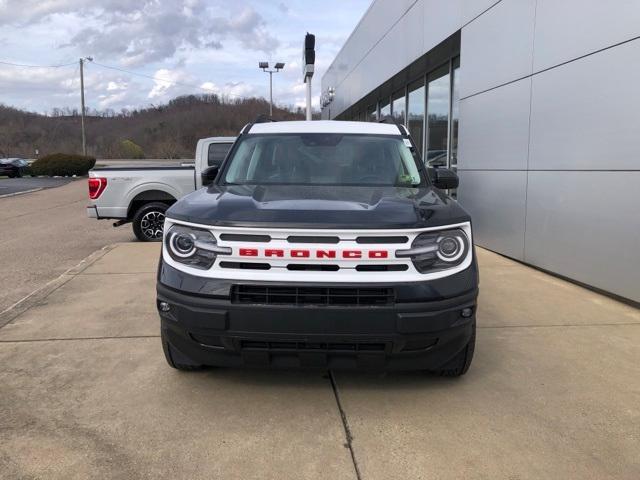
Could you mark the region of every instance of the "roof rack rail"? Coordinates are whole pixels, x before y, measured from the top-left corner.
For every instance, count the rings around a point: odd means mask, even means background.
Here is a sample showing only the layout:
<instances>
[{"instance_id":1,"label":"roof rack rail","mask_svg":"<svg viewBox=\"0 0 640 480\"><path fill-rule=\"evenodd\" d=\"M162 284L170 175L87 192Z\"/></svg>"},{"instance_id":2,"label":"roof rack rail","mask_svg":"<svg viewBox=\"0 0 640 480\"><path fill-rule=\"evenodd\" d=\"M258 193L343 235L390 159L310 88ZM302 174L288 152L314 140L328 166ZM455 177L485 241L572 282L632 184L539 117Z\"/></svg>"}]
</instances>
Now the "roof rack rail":
<instances>
[{"instance_id":1,"label":"roof rack rail","mask_svg":"<svg viewBox=\"0 0 640 480\"><path fill-rule=\"evenodd\" d=\"M383 123L392 124L396 126L400 132L402 136L407 137L409 136L408 132L405 126L397 121L397 119L393 117L386 117L379 120L378 123Z\"/></svg>"},{"instance_id":2,"label":"roof rack rail","mask_svg":"<svg viewBox=\"0 0 640 480\"><path fill-rule=\"evenodd\" d=\"M249 133L253 125L262 123L277 122L274 119L264 114L259 114L254 121L249 123L241 130L240 135Z\"/></svg>"},{"instance_id":3,"label":"roof rack rail","mask_svg":"<svg viewBox=\"0 0 640 480\"><path fill-rule=\"evenodd\" d=\"M268 116L264 114L260 114L256 119L253 123L255 124L262 123L276 122L278 120L273 119L273 118Z\"/></svg>"}]
</instances>

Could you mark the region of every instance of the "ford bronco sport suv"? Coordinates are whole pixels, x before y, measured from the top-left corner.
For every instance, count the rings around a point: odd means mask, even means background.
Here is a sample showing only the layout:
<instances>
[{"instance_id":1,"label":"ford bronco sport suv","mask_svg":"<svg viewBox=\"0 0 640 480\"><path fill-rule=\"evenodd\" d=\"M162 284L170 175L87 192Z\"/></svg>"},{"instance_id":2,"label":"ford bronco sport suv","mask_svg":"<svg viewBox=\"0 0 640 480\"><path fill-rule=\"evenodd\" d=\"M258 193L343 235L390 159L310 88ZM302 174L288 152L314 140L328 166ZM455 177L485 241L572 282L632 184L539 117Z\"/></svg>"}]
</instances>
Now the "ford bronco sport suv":
<instances>
[{"instance_id":1,"label":"ford bronco sport suv","mask_svg":"<svg viewBox=\"0 0 640 480\"><path fill-rule=\"evenodd\" d=\"M331 121L252 123L244 128L223 163L202 172L202 184L208 186L182 198L167 211L157 282L157 305L161 321L161 338L167 362L174 368L188 371L205 365L384 369L389 370L421 369L452 377L466 373L474 353L478 274L469 215L444 192L459 183L453 171L426 168L403 125Z\"/></svg>"}]
</instances>

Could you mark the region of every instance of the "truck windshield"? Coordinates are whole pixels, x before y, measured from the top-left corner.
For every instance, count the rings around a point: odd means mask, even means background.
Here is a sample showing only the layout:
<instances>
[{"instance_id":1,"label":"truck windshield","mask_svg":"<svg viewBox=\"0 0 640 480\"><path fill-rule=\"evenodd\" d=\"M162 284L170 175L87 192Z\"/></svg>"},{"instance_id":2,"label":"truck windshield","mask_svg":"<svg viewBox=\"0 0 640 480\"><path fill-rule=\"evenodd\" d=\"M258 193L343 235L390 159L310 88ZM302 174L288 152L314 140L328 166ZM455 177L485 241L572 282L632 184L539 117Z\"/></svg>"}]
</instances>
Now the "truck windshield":
<instances>
[{"instance_id":1,"label":"truck windshield","mask_svg":"<svg viewBox=\"0 0 640 480\"><path fill-rule=\"evenodd\" d=\"M285 185L383 186L413 187L421 185L421 178L418 167L418 161L401 136L364 135L356 134L275 134L249 135L241 139L234 150L223 175L224 184Z\"/></svg>"}]
</instances>

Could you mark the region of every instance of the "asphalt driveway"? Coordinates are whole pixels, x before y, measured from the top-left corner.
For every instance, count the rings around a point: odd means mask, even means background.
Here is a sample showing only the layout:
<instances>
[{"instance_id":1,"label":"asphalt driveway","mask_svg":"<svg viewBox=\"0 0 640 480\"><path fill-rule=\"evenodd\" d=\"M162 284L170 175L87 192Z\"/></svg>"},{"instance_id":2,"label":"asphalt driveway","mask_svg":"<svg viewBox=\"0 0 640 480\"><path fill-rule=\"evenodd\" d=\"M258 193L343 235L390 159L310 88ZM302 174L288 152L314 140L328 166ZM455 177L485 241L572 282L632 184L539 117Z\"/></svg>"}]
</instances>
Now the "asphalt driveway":
<instances>
[{"instance_id":1,"label":"asphalt driveway","mask_svg":"<svg viewBox=\"0 0 640 480\"><path fill-rule=\"evenodd\" d=\"M74 180L70 178L27 177L19 178L4 178L0 177L0 196L35 190L58 187L67 184Z\"/></svg>"}]
</instances>

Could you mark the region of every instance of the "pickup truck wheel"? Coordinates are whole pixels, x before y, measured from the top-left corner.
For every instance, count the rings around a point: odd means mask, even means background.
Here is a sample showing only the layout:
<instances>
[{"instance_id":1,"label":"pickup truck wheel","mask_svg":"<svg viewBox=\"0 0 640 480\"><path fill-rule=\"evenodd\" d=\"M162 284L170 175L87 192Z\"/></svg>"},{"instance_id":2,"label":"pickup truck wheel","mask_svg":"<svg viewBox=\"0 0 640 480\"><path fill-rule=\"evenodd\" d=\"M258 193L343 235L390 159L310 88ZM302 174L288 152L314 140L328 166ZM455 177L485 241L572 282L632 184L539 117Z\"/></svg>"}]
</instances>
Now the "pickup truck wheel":
<instances>
[{"instance_id":1,"label":"pickup truck wheel","mask_svg":"<svg viewBox=\"0 0 640 480\"><path fill-rule=\"evenodd\" d=\"M474 356L476 332L476 325L474 321L472 335L467 345L459 353L443 366L436 370L430 372L445 377L458 377L464 375L468 370Z\"/></svg>"},{"instance_id":2,"label":"pickup truck wheel","mask_svg":"<svg viewBox=\"0 0 640 480\"><path fill-rule=\"evenodd\" d=\"M161 339L165 358L169 366L178 370L185 371L193 371L202 369L203 366L195 363L174 348L171 347L171 345L165 336L164 331L161 331Z\"/></svg>"},{"instance_id":3,"label":"pickup truck wheel","mask_svg":"<svg viewBox=\"0 0 640 480\"><path fill-rule=\"evenodd\" d=\"M164 222L165 218L165 213L168 208L166 204L158 202L153 202L144 205L137 210L132 219L132 225L134 233L139 240L144 242L161 241L162 239Z\"/></svg>"}]
</instances>

